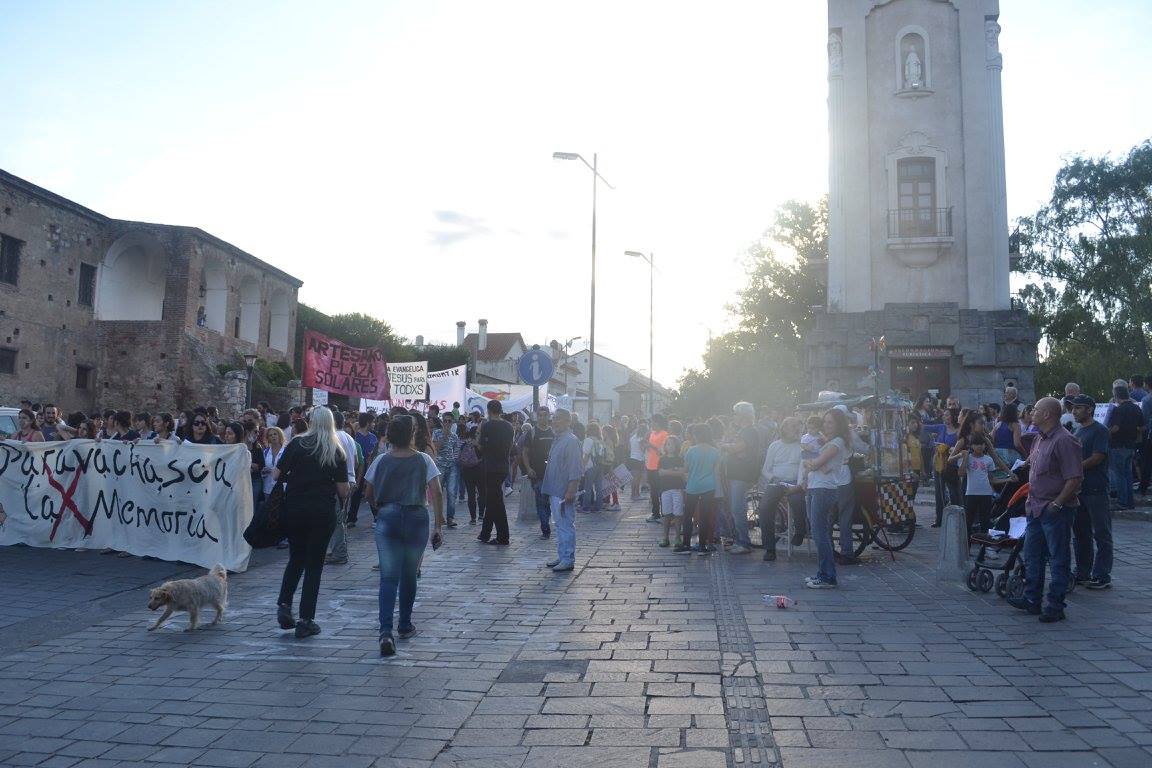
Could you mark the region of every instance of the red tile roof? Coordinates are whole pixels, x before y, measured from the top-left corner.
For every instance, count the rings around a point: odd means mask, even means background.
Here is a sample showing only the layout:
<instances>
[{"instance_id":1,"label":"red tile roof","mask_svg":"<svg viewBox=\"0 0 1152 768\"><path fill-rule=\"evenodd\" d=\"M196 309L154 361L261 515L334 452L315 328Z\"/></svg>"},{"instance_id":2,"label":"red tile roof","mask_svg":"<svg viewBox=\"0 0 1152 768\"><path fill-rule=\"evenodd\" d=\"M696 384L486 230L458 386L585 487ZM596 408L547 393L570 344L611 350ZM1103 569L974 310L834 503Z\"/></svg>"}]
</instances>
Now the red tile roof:
<instances>
[{"instance_id":1,"label":"red tile roof","mask_svg":"<svg viewBox=\"0 0 1152 768\"><path fill-rule=\"evenodd\" d=\"M520 333L498 333L488 332L486 347L483 351L478 349L478 334L470 333L465 337L463 345L473 356L476 361L493 362L504 360L518 341L523 347L527 347Z\"/></svg>"}]
</instances>

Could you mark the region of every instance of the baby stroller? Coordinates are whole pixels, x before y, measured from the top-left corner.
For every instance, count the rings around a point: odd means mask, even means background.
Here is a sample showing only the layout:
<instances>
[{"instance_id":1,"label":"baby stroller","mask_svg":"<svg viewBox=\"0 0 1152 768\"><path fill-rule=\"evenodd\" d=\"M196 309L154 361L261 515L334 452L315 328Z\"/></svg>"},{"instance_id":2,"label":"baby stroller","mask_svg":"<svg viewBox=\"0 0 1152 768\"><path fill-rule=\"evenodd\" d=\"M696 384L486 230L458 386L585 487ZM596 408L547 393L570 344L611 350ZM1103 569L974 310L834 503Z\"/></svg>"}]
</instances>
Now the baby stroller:
<instances>
[{"instance_id":1,"label":"baby stroller","mask_svg":"<svg viewBox=\"0 0 1152 768\"><path fill-rule=\"evenodd\" d=\"M1022 533L1017 537L1010 537L1011 519L1026 516L1025 505L1030 485L1026 482L1012 484L1002 490L993 507L994 521L992 531L1003 531L1004 535L996 536L986 530L970 534L969 543L979 547L974 564L967 577L967 586L971 591L989 592L994 588L999 597L1017 597L1023 594L1025 574L1022 552L1024 540ZM1002 565L990 564L987 557L989 550L999 553L1007 552L1008 556ZM995 575L992 568L999 568L1001 572Z\"/></svg>"}]
</instances>

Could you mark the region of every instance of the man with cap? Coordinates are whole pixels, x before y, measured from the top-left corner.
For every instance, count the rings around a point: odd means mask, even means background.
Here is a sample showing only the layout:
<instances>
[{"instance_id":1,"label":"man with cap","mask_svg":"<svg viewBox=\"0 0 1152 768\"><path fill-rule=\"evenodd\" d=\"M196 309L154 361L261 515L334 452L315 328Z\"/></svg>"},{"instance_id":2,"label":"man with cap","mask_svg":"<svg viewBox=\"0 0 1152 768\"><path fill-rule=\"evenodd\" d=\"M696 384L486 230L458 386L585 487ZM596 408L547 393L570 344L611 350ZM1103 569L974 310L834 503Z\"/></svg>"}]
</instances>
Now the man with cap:
<instances>
[{"instance_id":1,"label":"man with cap","mask_svg":"<svg viewBox=\"0 0 1152 768\"><path fill-rule=\"evenodd\" d=\"M1059 419L1062 408L1059 400L1046 396L1035 405L1034 422L1039 434L1029 453L1030 475L1029 494L1026 502L1027 524L1024 546L1026 581L1024 595L1008 599L1010 605L1039 616L1042 623L1064 620L1065 598L1070 574L1070 534L1078 503L1078 494L1084 475L1081 447L1070 433L1060 426ZM1042 607L1045 570L1049 560L1052 572L1047 604Z\"/></svg>"},{"instance_id":2,"label":"man with cap","mask_svg":"<svg viewBox=\"0 0 1152 768\"><path fill-rule=\"evenodd\" d=\"M1075 558L1075 583L1086 583L1089 589L1110 589L1113 555L1112 516L1109 504L1107 466L1110 437L1109 430L1094 419L1095 403L1092 398L1079 393L1069 401L1077 424L1073 437L1081 444L1084 476L1079 495L1080 503L1073 525L1073 547Z\"/></svg>"}]
</instances>

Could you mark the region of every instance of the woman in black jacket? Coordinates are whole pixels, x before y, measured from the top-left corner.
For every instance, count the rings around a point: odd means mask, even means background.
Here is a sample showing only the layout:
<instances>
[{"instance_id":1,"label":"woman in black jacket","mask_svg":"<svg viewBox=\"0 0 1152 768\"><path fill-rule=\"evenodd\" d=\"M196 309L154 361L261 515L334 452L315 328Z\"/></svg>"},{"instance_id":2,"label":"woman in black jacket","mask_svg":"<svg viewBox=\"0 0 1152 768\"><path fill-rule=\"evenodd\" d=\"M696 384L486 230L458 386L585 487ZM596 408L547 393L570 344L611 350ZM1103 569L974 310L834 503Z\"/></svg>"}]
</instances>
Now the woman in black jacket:
<instances>
[{"instance_id":1,"label":"woman in black jacket","mask_svg":"<svg viewBox=\"0 0 1152 768\"><path fill-rule=\"evenodd\" d=\"M311 412L308 430L289 442L273 472L274 480L285 479L286 485L281 518L289 543L289 560L285 568L278 600L277 620L282 629L295 628L295 637L300 639L319 634L320 628L314 620L319 587L328 544L336 524L337 496L342 504L349 492L346 461L336 434L332 412L327 407L317 407ZM302 575L304 580L299 609L300 621L294 621L291 606Z\"/></svg>"}]
</instances>

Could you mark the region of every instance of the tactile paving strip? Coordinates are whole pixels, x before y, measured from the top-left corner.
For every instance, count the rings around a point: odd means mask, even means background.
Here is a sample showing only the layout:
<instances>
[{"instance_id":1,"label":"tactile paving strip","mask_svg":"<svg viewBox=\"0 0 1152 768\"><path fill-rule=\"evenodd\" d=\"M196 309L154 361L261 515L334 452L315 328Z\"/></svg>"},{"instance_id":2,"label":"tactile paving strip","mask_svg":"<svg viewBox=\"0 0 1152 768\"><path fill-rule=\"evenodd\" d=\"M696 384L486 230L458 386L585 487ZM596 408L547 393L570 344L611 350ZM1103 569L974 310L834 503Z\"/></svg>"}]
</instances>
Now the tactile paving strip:
<instances>
[{"instance_id":1,"label":"tactile paving strip","mask_svg":"<svg viewBox=\"0 0 1152 768\"><path fill-rule=\"evenodd\" d=\"M773 739L762 685L755 664L754 646L742 608L734 589L726 555L722 551L710 559L710 585L716 613L719 642L722 655L721 682L729 734L731 756L730 763L734 765L779 766L780 759Z\"/></svg>"}]
</instances>

